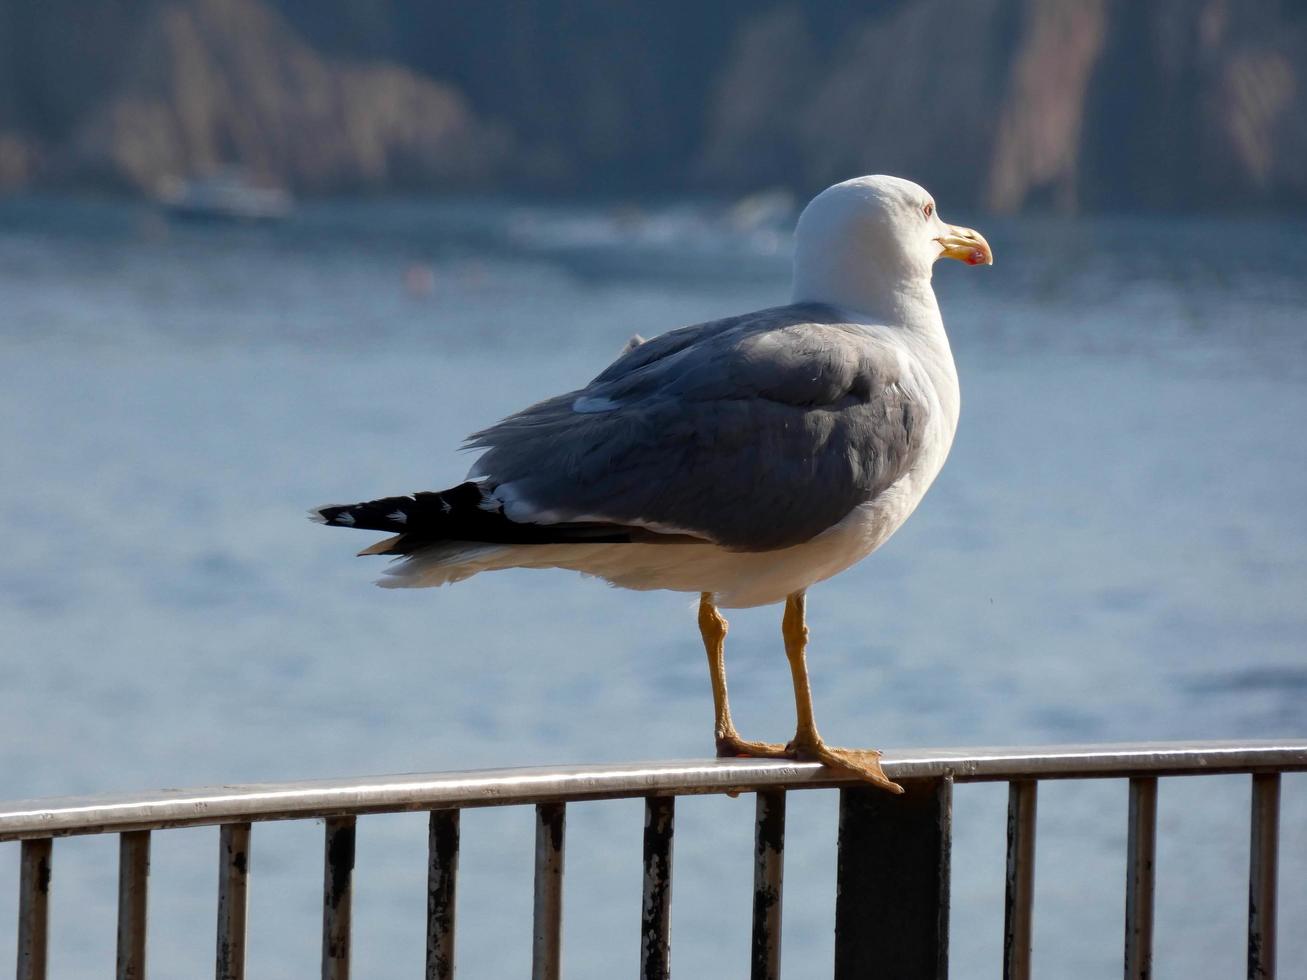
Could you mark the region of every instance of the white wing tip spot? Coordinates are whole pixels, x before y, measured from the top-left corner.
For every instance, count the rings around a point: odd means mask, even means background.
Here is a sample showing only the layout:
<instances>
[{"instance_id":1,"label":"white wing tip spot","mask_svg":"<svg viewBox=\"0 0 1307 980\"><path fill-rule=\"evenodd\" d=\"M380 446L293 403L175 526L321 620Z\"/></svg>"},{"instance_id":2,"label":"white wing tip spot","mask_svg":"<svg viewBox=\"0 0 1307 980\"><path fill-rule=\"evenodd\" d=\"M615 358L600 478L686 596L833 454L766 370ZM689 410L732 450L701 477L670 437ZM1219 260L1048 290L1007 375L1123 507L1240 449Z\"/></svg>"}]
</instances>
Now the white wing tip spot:
<instances>
[{"instance_id":1,"label":"white wing tip spot","mask_svg":"<svg viewBox=\"0 0 1307 980\"><path fill-rule=\"evenodd\" d=\"M397 510L387 515L387 519L398 523L405 524L407 523L407 514L401 510Z\"/></svg>"},{"instance_id":2,"label":"white wing tip spot","mask_svg":"<svg viewBox=\"0 0 1307 980\"><path fill-rule=\"evenodd\" d=\"M579 413L597 413L611 411L620 407L620 403L607 397L595 397L579 396L572 404L573 411Z\"/></svg>"}]
</instances>

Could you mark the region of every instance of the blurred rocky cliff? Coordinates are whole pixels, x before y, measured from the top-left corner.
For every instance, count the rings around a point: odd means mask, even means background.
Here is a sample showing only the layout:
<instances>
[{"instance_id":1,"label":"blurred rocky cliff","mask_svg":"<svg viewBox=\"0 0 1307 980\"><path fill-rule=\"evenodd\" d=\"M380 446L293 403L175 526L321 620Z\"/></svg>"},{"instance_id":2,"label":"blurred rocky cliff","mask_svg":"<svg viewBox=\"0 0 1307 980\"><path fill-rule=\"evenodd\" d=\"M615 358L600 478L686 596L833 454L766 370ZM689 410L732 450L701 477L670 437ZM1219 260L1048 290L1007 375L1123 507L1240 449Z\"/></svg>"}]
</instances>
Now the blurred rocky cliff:
<instances>
[{"instance_id":1,"label":"blurred rocky cliff","mask_svg":"<svg viewBox=\"0 0 1307 980\"><path fill-rule=\"evenodd\" d=\"M884 0L854 4L761 3L756 0L480 0L476 3L393 0L0 0L0 187L85 186L149 193L164 179L237 164L305 193L417 188L539 189L597 193L696 189L741 192L779 185L803 192L851 175L875 170L912 176L946 199L994 209L1304 207L1307 198L1307 4L1294 0Z\"/></svg>"}]
</instances>

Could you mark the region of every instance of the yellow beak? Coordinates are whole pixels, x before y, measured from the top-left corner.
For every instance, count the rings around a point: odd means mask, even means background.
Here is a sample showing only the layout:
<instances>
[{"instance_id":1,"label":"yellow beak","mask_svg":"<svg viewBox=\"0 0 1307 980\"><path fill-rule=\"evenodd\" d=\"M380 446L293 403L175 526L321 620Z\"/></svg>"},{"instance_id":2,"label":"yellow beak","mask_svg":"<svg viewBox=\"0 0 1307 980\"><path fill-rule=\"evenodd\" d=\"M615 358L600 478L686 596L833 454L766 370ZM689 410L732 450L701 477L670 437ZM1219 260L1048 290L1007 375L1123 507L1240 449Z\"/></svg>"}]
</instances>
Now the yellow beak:
<instances>
[{"instance_id":1,"label":"yellow beak","mask_svg":"<svg viewBox=\"0 0 1307 980\"><path fill-rule=\"evenodd\" d=\"M971 265L993 265L993 256L990 246L982 235L973 229L957 226L948 226L948 233L935 239L943 247L939 257L957 259Z\"/></svg>"}]
</instances>

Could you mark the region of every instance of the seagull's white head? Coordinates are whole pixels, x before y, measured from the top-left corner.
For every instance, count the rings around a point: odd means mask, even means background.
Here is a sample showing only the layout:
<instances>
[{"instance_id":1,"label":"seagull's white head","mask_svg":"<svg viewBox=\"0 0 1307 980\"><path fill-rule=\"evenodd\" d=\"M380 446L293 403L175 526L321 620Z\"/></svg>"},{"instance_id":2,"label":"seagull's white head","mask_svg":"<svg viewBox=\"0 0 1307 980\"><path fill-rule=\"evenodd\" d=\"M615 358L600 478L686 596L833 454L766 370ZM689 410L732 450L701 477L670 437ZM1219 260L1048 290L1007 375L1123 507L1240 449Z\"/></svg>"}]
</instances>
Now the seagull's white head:
<instances>
[{"instance_id":1,"label":"seagull's white head","mask_svg":"<svg viewBox=\"0 0 1307 980\"><path fill-rule=\"evenodd\" d=\"M972 229L949 225L940 218L933 197L921 186L898 177L878 175L855 178L829 187L814 198L800 215L795 233L794 296L795 302L823 302L854 311L885 317L900 314L908 303L919 302L929 290L933 263L941 257L954 258L972 265L992 264L992 251L983 237Z\"/></svg>"}]
</instances>

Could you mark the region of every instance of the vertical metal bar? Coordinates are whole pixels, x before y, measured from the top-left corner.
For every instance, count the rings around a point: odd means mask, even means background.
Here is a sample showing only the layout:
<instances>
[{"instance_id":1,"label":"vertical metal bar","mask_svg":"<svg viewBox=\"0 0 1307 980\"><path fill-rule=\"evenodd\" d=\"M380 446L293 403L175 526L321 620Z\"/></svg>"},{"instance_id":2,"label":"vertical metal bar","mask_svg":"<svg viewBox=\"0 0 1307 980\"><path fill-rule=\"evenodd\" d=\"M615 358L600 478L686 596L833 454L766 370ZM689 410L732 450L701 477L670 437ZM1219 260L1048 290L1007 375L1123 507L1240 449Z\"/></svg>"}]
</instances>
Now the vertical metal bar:
<instances>
[{"instance_id":1,"label":"vertical metal bar","mask_svg":"<svg viewBox=\"0 0 1307 980\"><path fill-rule=\"evenodd\" d=\"M1153 777L1134 777L1129 783L1128 826L1125 914L1124 977L1128 980L1149 980L1152 970L1156 833L1157 778Z\"/></svg>"},{"instance_id":2,"label":"vertical metal bar","mask_svg":"<svg viewBox=\"0 0 1307 980\"><path fill-rule=\"evenodd\" d=\"M951 853L952 777L901 781L906 793L896 797L869 785L841 789L838 847L835 955L835 980L864 980L868 976L945 980L948 974L948 929Z\"/></svg>"},{"instance_id":3,"label":"vertical metal bar","mask_svg":"<svg viewBox=\"0 0 1307 980\"><path fill-rule=\"evenodd\" d=\"M781 959L784 846L786 795L784 791L761 791L757 793L755 829L755 864L751 967L751 980L779 980Z\"/></svg>"},{"instance_id":4,"label":"vertical metal bar","mask_svg":"<svg viewBox=\"0 0 1307 980\"><path fill-rule=\"evenodd\" d=\"M120 834L120 847L117 936L117 980L144 980L146 972L148 884L150 851L150 831L133 831Z\"/></svg>"},{"instance_id":5,"label":"vertical metal bar","mask_svg":"<svg viewBox=\"0 0 1307 980\"><path fill-rule=\"evenodd\" d=\"M326 820L324 860L322 980L348 980L350 968L353 871L355 863L356 818L352 816L332 817Z\"/></svg>"},{"instance_id":6,"label":"vertical metal bar","mask_svg":"<svg viewBox=\"0 0 1307 980\"><path fill-rule=\"evenodd\" d=\"M644 873L642 898L640 980L668 980L670 973L670 924L674 822L674 798L656 796L646 798L643 856Z\"/></svg>"},{"instance_id":7,"label":"vertical metal bar","mask_svg":"<svg viewBox=\"0 0 1307 980\"><path fill-rule=\"evenodd\" d=\"M562 884L563 878L566 810L564 803L549 803L536 806L536 825L532 973L533 980L559 980L561 973Z\"/></svg>"},{"instance_id":8,"label":"vertical metal bar","mask_svg":"<svg viewBox=\"0 0 1307 980\"><path fill-rule=\"evenodd\" d=\"M248 896L249 851L251 827L250 823L222 824L219 836L219 879L217 917L215 977L219 980L243 980L245 974Z\"/></svg>"},{"instance_id":9,"label":"vertical metal bar","mask_svg":"<svg viewBox=\"0 0 1307 980\"><path fill-rule=\"evenodd\" d=\"M460 809L432 810L429 821L426 979L431 980L453 980L455 973L455 925L456 893L460 836Z\"/></svg>"},{"instance_id":10,"label":"vertical metal bar","mask_svg":"<svg viewBox=\"0 0 1307 980\"><path fill-rule=\"evenodd\" d=\"M51 872L52 840L48 838L23 840L21 845L16 980L45 980L47 973L48 930L48 909Z\"/></svg>"},{"instance_id":11,"label":"vertical metal bar","mask_svg":"<svg viewBox=\"0 0 1307 980\"><path fill-rule=\"evenodd\" d=\"M1252 980L1274 980L1276 973L1276 939L1280 778L1279 773L1257 773L1252 776L1248 945L1248 977Z\"/></svg>"},{"instance_id":12,"label":"vertical metal bar","mask_svg":"<svg viewBox=\"0 0 1307 980\"><path fill-rule=\"evenodd\" d=\"M1032 780L1014 780L1009 785L1009 802L1007 822L1007 849L1004 956L1003 980L1030 980L1031 972L1033 895L1034 885L1037 799L1037 783Z\"/></svg>"}]
</instances>

